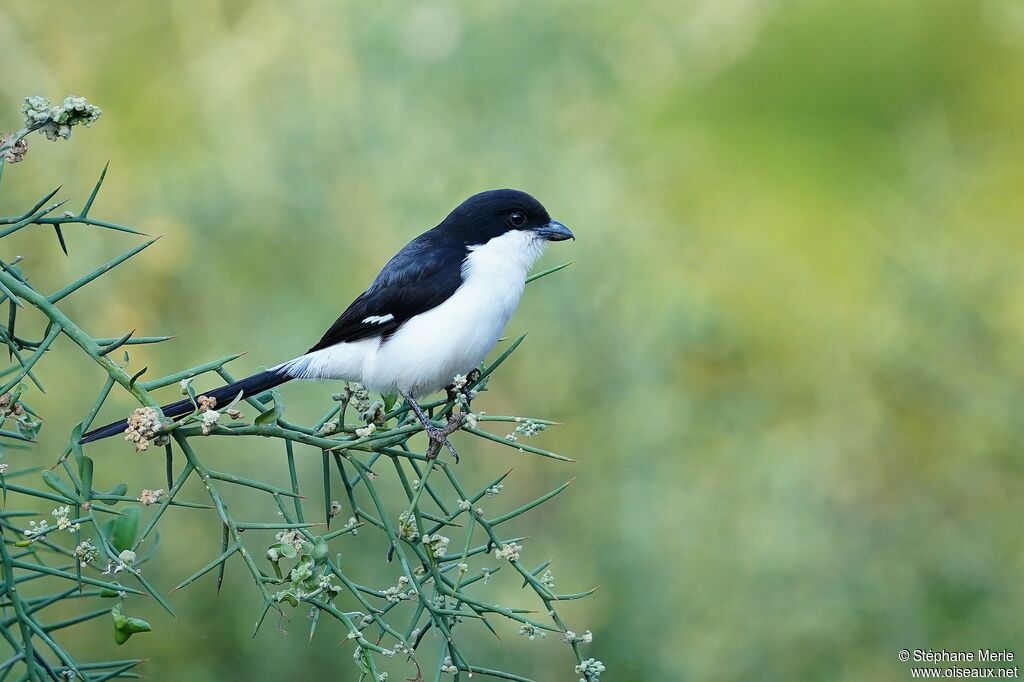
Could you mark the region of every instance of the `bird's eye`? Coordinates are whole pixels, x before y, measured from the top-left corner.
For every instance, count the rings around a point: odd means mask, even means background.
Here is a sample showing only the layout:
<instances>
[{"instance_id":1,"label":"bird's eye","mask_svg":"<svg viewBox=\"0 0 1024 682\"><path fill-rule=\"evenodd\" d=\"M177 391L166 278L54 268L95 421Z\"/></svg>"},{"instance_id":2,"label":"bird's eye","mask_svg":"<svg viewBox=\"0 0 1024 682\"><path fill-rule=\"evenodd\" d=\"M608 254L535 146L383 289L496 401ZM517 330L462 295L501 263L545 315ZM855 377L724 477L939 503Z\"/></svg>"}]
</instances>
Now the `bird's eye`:
<instances>
[{"instance_id":1,"label":"bird's eye","mask_svg":"<svg viewBox=\"0 0 1024 682\"><path fill-rule=\"evenodd\" d=\"M522 212L516 211L509 215L508 219L511 224L516 227L520 226L524 224L526 220L526 216Z\"/></svg>"}]
</instances>

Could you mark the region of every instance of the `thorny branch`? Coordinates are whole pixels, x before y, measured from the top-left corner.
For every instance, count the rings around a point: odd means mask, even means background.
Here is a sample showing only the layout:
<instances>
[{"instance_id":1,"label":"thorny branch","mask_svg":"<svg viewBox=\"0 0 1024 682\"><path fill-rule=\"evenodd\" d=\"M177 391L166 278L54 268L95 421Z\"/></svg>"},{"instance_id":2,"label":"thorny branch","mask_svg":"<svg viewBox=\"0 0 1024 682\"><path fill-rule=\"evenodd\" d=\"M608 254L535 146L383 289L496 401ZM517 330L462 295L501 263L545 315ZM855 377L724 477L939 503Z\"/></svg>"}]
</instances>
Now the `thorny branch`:
<instances>
[{"instance_id":1,"label":"thorny branch","mask_svg":"<svg viewBox=\"0 0 1024 682\"><path fill-rule=\"evenodd\" d=\"M154 540L142 547L172 506L215 512L223 528L221 545L209 561L183 580L171 593L214 571L219 592L227 562L239 558L261 597L254 637L271 610L309 609L311 639L322 616L338 621L353 642L353 658L364 679L388 680L387 659L405 659L422 681L424 669L432 669L434 681L445 675L480 674L515 681L526 677L476 664L456 636L466 628L483 627L497 636L494 619L510 620L530 641L554 632L571 647L581 682L597 681L605 666L580 652L593 636L572 632L555 608L593 592L556 593L549 560L531 568L522 562L523 538L504 536L499 527L562 493L570 482L498 516L487 513L481 502L502 492L508 472L469 492L451 463L439 457L440 440L431 440L423 454L412 443L424 429L406 401L398 403L389 395L375 401L361 385L346 385L322 416L308 427L290 422L276 390L245 401L258 415L249 423L238 404L222 406L193 390L193 379L210 374L231 383L226 357L146 382L113 357L118 348L170 340L169 336L92 337L56 304L153 244L150 239L48 296L33 286L18 260L0 261L0 304L9 304L8 325L0 327L0 340L8 349L12 363L0 372L0 418L15 430L0 429L0 447L4 453L31 447L42 422L25 398L29 382L42 389L39 366L59 336L65 336L108 377L53 469L28 468L16 471L0 461L0 481L6 505L0 517L3 581L0 585L0 634L10 647L10 657L0 663L0 682L17 669L25 680L80 678L95 681L131 676L140 659L78 662L53 635L60 629L106 616L113 619L117 644L152 628L147 622L123 613L135 596L150 596L171 613L167 599L143 575L140 567L158 552ZM167 487L130 496L125 483L106 493L93 488L94 462L78 444L117 384L141 405L131 415L128 437L140 452L162 446L166 456ZM553 422L472 412L469 403L524 340L519 336L490 364L454 381L459 390L424 406L432 426L446 438L457 431L525 453L568 462L566 457L519 441L541 432ZM256 437L273 439L281 443L290 478L284 487L211 468L195 447L203 438ZM23 159L29 134L38 130L51 139L69 138L73 126L93 123L101 112L81 98L70 97L56 108L41 98L28 98L23 108L25 128L0 138L0 166ZM105 168L80 212L56 215L55 189L22 214L0 218L0 238L31 226L52 226L64 253L68 250L60 227L74 224L140 234L131 228L91 218L90 211L107 173ZM390 549L381 562L395 561L400 574L395 585L366 585L342 568L342 558L362 531L382 533ZM507 568L514 571L544 607L539 619L531 609L493 604L481 590L493 575ZM271 498L281 521L265 522L236 519L225 502L221 488L234 485ZM309 512L310 497L301 494L296 459L300 447L318 452L322 463L322 511ZM195 412L173 423L164 418L150 392L176 383L193 401ZM114 607L97 607L71 619L46 625L38 617L50 605L71 600L114 599ZM39 340L16 334L18 317L27 314L42 316L47 327ZM381 485L389 467L405 499L398 509L388 506ZM24 508L30 497L56 504L53 521L24 520L37 514ZM210 504L181 500L183 487L193 475L201 480ZM249 529L276 532L275 542L254 549ZM480 422L512 423L515 429L504 438L483 430ZM20 586L36 579L48 581L49 593L29 597ZM421 651L432 629L441 651ZM349 520L331 531L330 524L347 507ZM561 270L563 265L533 275L528 282ZM461 543L451 547L455 532L464 533ZM341 495L331 495L339 481Z\"/></svg>"}]
</instances>

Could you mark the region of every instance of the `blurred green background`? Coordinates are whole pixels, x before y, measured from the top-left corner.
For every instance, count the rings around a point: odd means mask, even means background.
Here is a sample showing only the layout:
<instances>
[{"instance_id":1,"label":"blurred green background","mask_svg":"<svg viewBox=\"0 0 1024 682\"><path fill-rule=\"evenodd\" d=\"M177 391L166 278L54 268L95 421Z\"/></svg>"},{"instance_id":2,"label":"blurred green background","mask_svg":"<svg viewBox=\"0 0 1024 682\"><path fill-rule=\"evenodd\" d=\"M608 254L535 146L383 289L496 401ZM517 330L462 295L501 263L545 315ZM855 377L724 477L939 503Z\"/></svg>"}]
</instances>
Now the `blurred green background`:
<instances>
[{"instance_id":1,"label":"blurred green background","mask_svg":"<svg viewBox=\"0 0 1024 682\"><path fill-rule=\"evenodd\" d=\"M898 648L1019 648L1024 610L1022 510L1024 247L1024 6L1018 0L816 1L454 2L200 1L72 3L7 0L0 9L2 129L18 128L22 96L84 94L106 112L97 125L57 144L34 138L27 161L5 172L2 213L19 213L59 182L80 202L108 158L112 168L94 215L167 237L63 306L95 335L178 333L174 342L133 350L132 365L156 376L236 351L252 351L232 366L237 375L303 351L396 249L474 191L507 185L532 192L577 233L578 242L553 246L541 266L577 258L574 267L530 287L507 332L532 334L480 401L487 412L533 414L566 422L535 442L579 459L570 466L473 444L459 471L481 482L515 465L497 508L578 476L569 492L518 522L532 560L551 557L559 590L602 589L565 611L571 625L596 635L586 652L608 664L607 680L908 679ZM156 627L115 654L145 656L150 679L356 679L341 630L324 627L310 646L301 614L249 640L259 600L238 565L219 599L209 578L174 595L174 621L143 600L132 605ZM51 391L33 404L48 418L37 458L55 458L103 379L63 340L41 376ZM23 230L15 242L34 281L46 291L136 243L131 236L69 228L70 258L64 258L49 232ZM220 534L212 514L184 509L165 522L162 554L145 569L158 586L168 588L216 554ZM574 679L569 655L556 638L527 643L509 624L502 637L473 639L474 655L546 681ZM115 440L96 450L100 484L129 478L133 490L162 484L163 460ZM281 451L271 443L246 441L209 453L221 466L282 481ZM312 419L336 385L286 386L290 415ZM73 646L98 656L114 649L106 624L68 631ZM377 548L347 559L371 576L384 565ZM131 405L120 392L103 416L121 417ZM526 598L511 582L498 595L503 604ZM315 482L320 459L309 449L303 471Z\"/></svg>"}]
</instances>

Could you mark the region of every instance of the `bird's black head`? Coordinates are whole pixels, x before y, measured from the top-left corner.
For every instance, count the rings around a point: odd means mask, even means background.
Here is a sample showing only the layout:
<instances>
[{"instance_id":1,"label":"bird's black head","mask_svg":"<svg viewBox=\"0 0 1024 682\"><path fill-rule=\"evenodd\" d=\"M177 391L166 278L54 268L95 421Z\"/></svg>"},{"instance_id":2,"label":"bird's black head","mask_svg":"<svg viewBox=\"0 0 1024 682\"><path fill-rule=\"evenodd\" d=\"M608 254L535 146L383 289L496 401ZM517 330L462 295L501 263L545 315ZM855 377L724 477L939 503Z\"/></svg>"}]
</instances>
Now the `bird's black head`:
<instances>
[{"instance_id":1,"label":"bird's black head","mask_svg":"<svg viewBox=\"0 0 1024 682\"><path fill-rule=\"evenodd\" d=\"M498 189L479 193L468 198L448 215L439 227L450 235L457 235L467 246L483 244L510 231L516 230L531 234L548 241L561 241L575 237L569 229L557 221L553 220L540 202L525 192L509 189Z\"/></svg>"}]
</instances>

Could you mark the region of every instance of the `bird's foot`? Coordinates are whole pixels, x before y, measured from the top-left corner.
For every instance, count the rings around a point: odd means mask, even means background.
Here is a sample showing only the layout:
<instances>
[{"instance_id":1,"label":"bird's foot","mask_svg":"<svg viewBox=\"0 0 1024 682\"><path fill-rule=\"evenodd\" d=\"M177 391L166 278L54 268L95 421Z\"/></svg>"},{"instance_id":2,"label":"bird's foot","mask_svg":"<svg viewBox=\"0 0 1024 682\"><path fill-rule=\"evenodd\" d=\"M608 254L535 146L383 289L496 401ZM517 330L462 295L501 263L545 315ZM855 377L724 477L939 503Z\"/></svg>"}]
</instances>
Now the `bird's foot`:
<instances>
[{"instance_id":1,"label":"bird's foot","mask_svg":"<svg viewBox=\"0 0 1024 682\"><path fill-rule=\"evenodd\" d=\"M446 426L442 427L435 426L411 395L405 394L405 398L419 419L430 440L427 449L426 456L428 460L436 459L442 447L446 447L452 454L456 463L460 462L458 453L447 437L463 426L465 414L457 414L453 411L448 414Z\"/></svg>"},{"instance_id":2,"label":"bird's foot","mask_svg":"<svg viewBox=\"0 0 1024 682\"><path fill-rule=\"evenodd\" d=\"M426 454L428 460L432 460L436 458L441 448L446 447L451 453L456 463L459 463L460 459L457 451L451 443L448 437L462 426L465 418L464 414L451 412L448 416L447 423L444 427L438 427L431 424L425 425L425 430L430 440Z\"/></svg>"}]
</instances>

